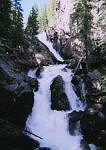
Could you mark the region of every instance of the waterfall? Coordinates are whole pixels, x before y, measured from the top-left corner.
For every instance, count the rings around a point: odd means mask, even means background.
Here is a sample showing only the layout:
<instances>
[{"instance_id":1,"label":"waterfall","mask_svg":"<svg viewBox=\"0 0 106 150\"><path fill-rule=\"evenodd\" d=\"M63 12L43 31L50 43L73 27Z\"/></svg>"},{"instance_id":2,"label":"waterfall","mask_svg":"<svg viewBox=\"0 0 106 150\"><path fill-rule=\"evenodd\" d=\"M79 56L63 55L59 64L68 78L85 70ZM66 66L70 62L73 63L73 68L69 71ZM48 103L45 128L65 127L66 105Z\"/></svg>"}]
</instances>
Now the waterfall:
<instances>
[{"instance_id":1,"label":"waterfall","mask_svg":"<svg viewBox=\"0 0 106 150\"><path fill-rule=\"evenodd\" d=\"M78 132L77 131L75 136L71 136L69 133L68 128L68 113L72 112L74 110L78 110L76 111L83 110L83 106L78 99L73 89L71 82L72 74L71 70L67 69L64 70L65 66L66 65L50 65L52 66L44 67L44 71L42 72L41 77L39 80L39 86L40 84L39 91L38 91L34 93L35 99L34 105L33 108L32 113L29 117L27 121L27 128L30 129L31 132L36 134L43 138L43 140L39 139L37 139L32 135L33 138L37 140L39 140L41 148L42 147L45 147L43 146L49 147L53 150L81 150L80 145L80 141L82 138L81 134ZM51 110L51 99L50 86L53 80L57 75L61 75L64 81L65 85L65 91L68 97L72 110L70 111L61 111Z\"/></svg>"},{"instance_id":2,"label":"waterfall","mask_svg":"<svg viewBox=\"0 0 106 150\"><path fill-rule=\"evenodd\" d=\"M47 41L46 33L44 32L42 33L41 33L37 35L38 39L42 42L49 48L50 52L52 52L52 53L58 61L59 61L63 62L64 60L63 59L53 47L51 42Z\"/></svg>"},{"instance_id":3,"label":"waterfall","mask_svg":"<svg viewBox=\"0 0 106 150\"><path fill-rule=\"evenodd\" d=\"M84 106L79 99L75 93L73 89L73 86L71 82L73 74L71 70L67 68L65 64L61 65L56 65L44 66L44 70L41 74L41 78L38 78L39 84L39 89L38 91L34 93L34 99L35 99L33 107L32 112L29 116L26 123L26 128L32 133L41 137L43 139L38 138L33 135L28 135L30 136L34 139L40 142L40 147L48 147L52 150L82 150L80 143L83 138L79 130L79 127L77 128L74 136L72 136L69 132L69 121L68 114L75 110L77 111L82 110L84 110ZM55 77L57 77L59 74L63 79L65 88L65 92L68 98L71 107L71 111L60 111L52 110L51 107L51 95L50 86L52 83ZM50 45L50 49L54 55L57 59L63 61L63 60L57 52L53 49L51 44L46 41L44 33L42 38L42 34L38 35L38 37L42 42L48 46ZM35 74L36 70L34 71L31 70L28 74L30 76L35 78ZM94 148L90 148L92 149L94 150ZM93 147L92 144L91 147Z\"/></svg>"}]
</instances>

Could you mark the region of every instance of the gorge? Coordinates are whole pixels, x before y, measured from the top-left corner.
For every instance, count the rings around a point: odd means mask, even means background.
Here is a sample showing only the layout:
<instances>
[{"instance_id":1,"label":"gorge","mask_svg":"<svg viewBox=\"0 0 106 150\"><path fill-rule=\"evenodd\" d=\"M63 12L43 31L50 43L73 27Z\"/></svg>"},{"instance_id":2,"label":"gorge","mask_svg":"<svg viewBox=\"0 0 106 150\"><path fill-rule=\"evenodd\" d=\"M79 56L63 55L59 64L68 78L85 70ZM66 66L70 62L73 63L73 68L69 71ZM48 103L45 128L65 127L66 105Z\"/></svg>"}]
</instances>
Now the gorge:
<instances>
[{"instance_id":1,"label":"gorge","mask_svg":"<svg viewBox=\"0 0 106 150\"><path fill-rule=\"evenodd\" d=\"M30 1L22 0L0 0L0 150L106 150L106 22L106 0L47 0L42 1L38 0L33 4L34 0ZM23 19L23 15L27 15L29 9L31 9L27 22Z\"/></svg>"}]
</instances>

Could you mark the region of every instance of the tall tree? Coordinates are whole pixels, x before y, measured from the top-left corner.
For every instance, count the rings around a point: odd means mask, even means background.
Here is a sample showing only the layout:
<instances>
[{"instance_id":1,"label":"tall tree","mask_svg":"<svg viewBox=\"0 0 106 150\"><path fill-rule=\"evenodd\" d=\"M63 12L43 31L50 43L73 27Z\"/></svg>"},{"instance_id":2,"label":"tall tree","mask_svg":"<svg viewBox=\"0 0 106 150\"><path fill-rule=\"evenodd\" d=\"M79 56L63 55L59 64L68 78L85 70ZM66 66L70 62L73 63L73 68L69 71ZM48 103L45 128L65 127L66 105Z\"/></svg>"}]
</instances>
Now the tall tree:
<instances>
[{"instance_id":1,"label":"tall tree","mask_svg":"<svg viewBox=\"0 0 106 150\"><path fill-rule=\"evenodd\" d=\"M0 38L4 38L8 40L10 39L10 35L11 21L11 1L9 0L0 0Z\"/></svg>"},{"instance_id":2,"label":"tall tree","mask_svg":"<svg viewBox=\"0 0 106 150\"><path fill-rule=\"evenodd\" d=\"M23 46L24 41L24 37L23 22L23 12L20 2L22 0L12 0L12 34L13 32L11 39L12 37L12 46L15 47Z\"/></svg>"},{"instance_id":3,"label":"tall tree","mask_svg":"<svg viewBox=\"0 0 106 150\"><path fill-rule=\"evenodd\" d=\"M26 28L26 32L27 32L32 36L36 35L37 34L38 34L39 25L38 16L39 15L37 6L35 4L35 7L32 7L32 9L28 18L27 27Z\"/></svg>"},{"instance_id":4,"label":"tall tree","mask_svg":"<svg viewBox=\"0 0 106 150\"><path fill-rule=\"evenodd\" d=\"M45 6L44 5L42 17L43 27L45 30L48 26L48 16L47 7Z\"/></svg>"},{"instance_id":5,"label":"tall tree","mask_svg":"<svg viewBox=\"0 0 106 150\"><path fill-rule=\"evenodd\" d=\"M91 12L92 8L91 1L93 0L80 0L76 3L75 8L73 14L71 14L71 24L72 26L75 25L74 28L77 28L74 31L74 36L75 36L81 40L83 42L85 50L86 56L87 59L89 54L92 50L91 34L92 25L92 21L93 17ZM75 32L76 30L76 34Z\"/></svg>"}]
</instances>

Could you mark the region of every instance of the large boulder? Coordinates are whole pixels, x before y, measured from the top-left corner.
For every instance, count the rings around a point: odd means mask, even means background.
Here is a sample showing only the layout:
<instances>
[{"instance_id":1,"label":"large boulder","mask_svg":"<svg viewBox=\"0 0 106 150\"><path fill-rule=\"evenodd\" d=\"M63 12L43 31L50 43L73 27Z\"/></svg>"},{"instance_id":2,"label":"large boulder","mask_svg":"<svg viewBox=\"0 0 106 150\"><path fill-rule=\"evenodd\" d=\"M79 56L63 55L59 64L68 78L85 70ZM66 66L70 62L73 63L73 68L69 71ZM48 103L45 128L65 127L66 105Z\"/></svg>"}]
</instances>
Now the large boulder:
<instances>
[{"instance_id":1,"label":"large boulder","mask_svg":"<svg viewBox=\"0 0 106 150\"><path fill-rule=\"evenodd\" d=\"M91 106L86 109L83 116L81 120L81 126L82 132L84 136L84 137L88 143L93 143L101 147L106 148L106 141L105 143L106 137L106 116L102 110L103 110L102 105L100 104L95 104Z\"/></svg>"},{"instance_id":2,"label":"large boulder","mask_svg":"<svg viewBox=\"0 0 106 150\"><path fill-rule=\"evenodd\" d=\"M53 81L50 87L51 91L51 108L54 110L59 110L57 111L65 110L63 111L70 110L71 107L70 106L67 95L66 95L64 86L64 82L61 76L60 75L56 77Z\"/></svg>"},{"instance_id":3,"label":"large boulder","mask_svg":"<svg viewBox=\"0 0 106 150\"><path fill-rule=\"evenodd\" d=\"M90 148L87 142L83 139L82 139L80 143L80 146L82 150L90 150Z\"/></svg>"},{"instance_id":4,"label":"large boulder","mask_svg":"<svg viewBox=\"0 0 106 150\"><path fill-rule=\"evenodd\" d=\"M43 66L39 66L36 71L36 75L39 79L41 76L41 74L44 69Z\"/></svg>"},{"instance_id":5,"label":"large boulder","mask_svg":"<svg viewBox=\"0 0 106 150\"><path fill-rule=\"evenodd\" d=\"M26 135L25 136L22 132L22 129L18 127L14 124L6 120L0 119L0 149L5 150L27 150L25 149L30 150L34 150L34 149L39 147L39 142L36 141Z\"/></svg>"},{"instance_id":6,"label":"large boulder","mask_svg":"<svg viewBox=\"0 0 106 150\"><path fill-rule=\"evenodd\" d=\"M75 135L75 129L76 131L78 121L80 121L83 115L83 111L78 111L80 112L74 111L73 112L68 114L69 120L69 132L71 135Z\"/></svg>"}]
</instances>

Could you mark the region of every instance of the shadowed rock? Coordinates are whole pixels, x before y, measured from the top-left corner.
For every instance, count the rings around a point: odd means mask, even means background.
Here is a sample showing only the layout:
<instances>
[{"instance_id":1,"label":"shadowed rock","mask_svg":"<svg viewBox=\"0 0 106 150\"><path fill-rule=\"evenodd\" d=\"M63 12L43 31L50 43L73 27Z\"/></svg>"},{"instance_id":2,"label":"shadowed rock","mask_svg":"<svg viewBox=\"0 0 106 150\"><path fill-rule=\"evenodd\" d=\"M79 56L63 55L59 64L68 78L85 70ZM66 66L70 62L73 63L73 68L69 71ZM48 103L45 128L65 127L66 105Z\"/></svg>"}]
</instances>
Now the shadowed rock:
<instances>
[{"instance_id":1,"label":"shadowed rock","mask_svg":"<svg viewBox=\"0 0 106 150\"><path fill-rule=\"evenodd\" d=\"M65 92L64 86L64 82L61 76L57 76L53 81L50 87L51 91L51 108L54 110L59 110L57 111L65 110L63 111L70 110L70 106L67 96Z\"/></svg>"},{"instance_id":2,"label":"shadowed rock","mask_svg":"<svg viewBox=\"0 0 106 150\"><path fill-rule=\"evenodd\" d=\"M75 135L75 131L77 126L78 121L80 121L83 116L83 111L78 111L80 112L74 111L73 112L68 114L69 120L69 131L71 135Z\"/></svg>"},{"instance_id":3,"label":"shadowed rock","mask_svg":"<svg viewBox=\"0 0 106 150\"><path fill-rule=\"evenodd\" d=\"M4 117L9 119L14 122L21 125L22 126L24 125L27 118L29 114L30 113L31 113L34 100L34 97L33 90L34 88L36 92L38 89L38 82L36 79L32 79L32 78L26 76L25 73L20 72L15 69L11 61L7 62L5 58L0 58L0 98L0 117Z\"/></svg>"},{"instance_id":4,"label":"shadowed rock","mask_svg":"<svg viewBox=\"0 0 106 150\"><path fill-rule=\"evenodd\" d=\"M25 136L22 132L22 129L18 127L12 123L8 121L6 121L2 119L0 119L0 149L5 150L34 150L34 148L38 148L39 146L39 142L36 141L30 138L26 135Z\"/></svg>"},{"instance_id":5,"label":"shadowed rock","mask_svg":"<svg viewBox=\"0 0 106 150\"><path fill-rule=\"evenodd\" d=\"M106 141L105 143L106 137L106 117L104 113L102 112L102 108L101 104L95 104L90 107L88 107L85 111L83 116L81 120L81 126L82 132L85 138L88 143L93 143L101 147L106 148Z\"/></svg>"}]
</instances>

